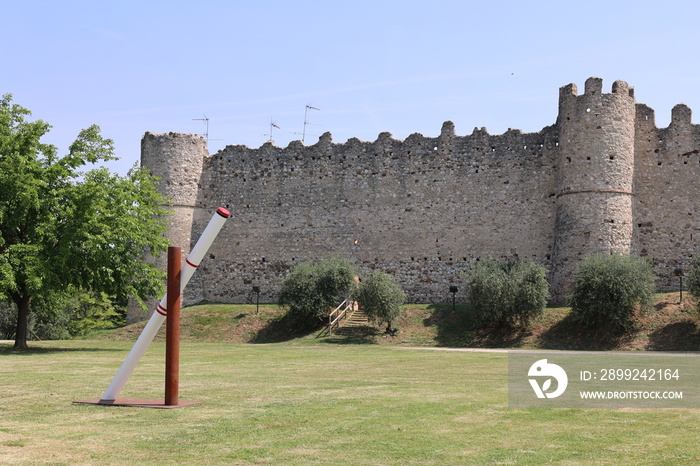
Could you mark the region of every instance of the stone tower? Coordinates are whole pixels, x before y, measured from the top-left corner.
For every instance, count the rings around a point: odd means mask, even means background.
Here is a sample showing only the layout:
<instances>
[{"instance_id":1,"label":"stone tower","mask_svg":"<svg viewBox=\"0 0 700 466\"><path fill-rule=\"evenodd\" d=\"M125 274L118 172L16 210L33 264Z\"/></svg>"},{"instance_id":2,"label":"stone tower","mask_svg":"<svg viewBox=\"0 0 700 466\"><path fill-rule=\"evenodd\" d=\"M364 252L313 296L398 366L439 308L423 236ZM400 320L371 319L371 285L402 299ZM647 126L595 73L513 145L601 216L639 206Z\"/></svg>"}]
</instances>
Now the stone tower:
<instances>
[{"instance_id":1,"label":"stone tower","mask_svg":"<svg viewBox=\"0 0 700 466\"><path fill-rule=\"evenodd\" d=\"M208 155L206 140L199 135L178 133L159 134L148 132L142 137L141 158L141 164L150 170L152 175L159 177L158 188L170 201L168 208L173 211L171 218L171 228L167 235L172 244L181 247L184 254L188 253L192 246L191 241L192 227L195 213L203 162Z\"/></svg>"},{"instance_id":2,"label":"stone tower","mask_svg":"<svg viewBox=\"0 0 700 466\"><path fill-rule=\"evenodd\" d=\"M633 89L624 81L614 81L611 94L602 94L602 79L593 77L586 81L584 95L578 96L576 85L570 84L560 89L558 121L559 140L556 163L557 171L555 240L553 248L551 286L557 300L561 300L570 289L572 274L584 256L593 253L631 253L633 246L633 204L635 129L636 104Z\"/></svg>"},{"instance_id":3,"label":"stone tower","mask_svg":"<svg viewBox=\"0 0 700 466\"><path fill-rule=\"evenodd\" d=\"M198 212L197 206L203 162L208 155L206 140L201 136L193 134L173 133L161 134L146 132L141 141L141 165L150 170L151 174L159 178L156 186L169 200L168 209L172 211L169 221L169 230L165 233L170 245L180 246L185 257L191 249L193 224ZM159 298L154 297L148 304L146 312L138 310L138 306L130 305L127 318L127 322L134 322L148 317L152 313ZM163 256L153 260L160 269L165 270L167 257Z\"/></svg>"}]
</instances>

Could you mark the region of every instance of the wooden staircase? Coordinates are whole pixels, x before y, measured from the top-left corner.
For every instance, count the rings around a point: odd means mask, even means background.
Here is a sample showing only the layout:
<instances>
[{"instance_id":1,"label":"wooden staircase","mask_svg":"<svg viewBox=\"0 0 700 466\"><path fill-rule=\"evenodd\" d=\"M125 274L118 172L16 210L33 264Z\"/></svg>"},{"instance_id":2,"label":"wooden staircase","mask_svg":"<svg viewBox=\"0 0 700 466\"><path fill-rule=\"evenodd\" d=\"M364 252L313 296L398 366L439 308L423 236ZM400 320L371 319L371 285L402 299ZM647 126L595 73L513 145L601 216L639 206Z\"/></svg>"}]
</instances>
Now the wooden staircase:
<instances>
[{"instance_id":1,"label":"wooden staircase","mask_svg":"<svg viewBox=\"0 0 700 466\"><path fill-rule=\"evenodd\" d=\"M342 324L335 330L334 334L342 336L354 336L359 333L363 333L366 328L370 326L369 320L366 314L361 310L356 310L346 318Z\"/></svg>"},{"instance_id":2,"label":"wooden staircase","mask_svg":"<svg viewBox=\"0 0 700 466\"><path fill-rule=\"evenodd\" d=\"M357 303L351 300L346 300L329 314L328 321L328 325L316 337L331 336L335 335L344 336L353 336L365 330L370 326L368 317L363 311L358 308Z\"/></svg>"}]
</instances>

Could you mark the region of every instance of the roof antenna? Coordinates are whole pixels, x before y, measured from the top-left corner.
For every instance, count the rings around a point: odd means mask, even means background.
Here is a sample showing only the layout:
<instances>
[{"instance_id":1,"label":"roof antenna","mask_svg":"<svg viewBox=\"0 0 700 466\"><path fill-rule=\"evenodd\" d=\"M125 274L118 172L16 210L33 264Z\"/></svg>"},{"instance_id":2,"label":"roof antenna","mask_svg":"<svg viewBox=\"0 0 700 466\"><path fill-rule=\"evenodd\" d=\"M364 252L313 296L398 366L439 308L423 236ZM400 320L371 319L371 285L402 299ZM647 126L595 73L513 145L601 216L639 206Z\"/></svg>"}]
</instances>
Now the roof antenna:
<instances>
[{"instance_id":1,"label":"roof antenna","mask_svg":"<svg viewBox=\"0 0 700 466\"><path fill-rule=\"evenodd\" d=\"M302 143L304 143L305 139L305 134L306 126L309 124L307 118L307 114L309 109L320 111L320 109L306 104L305 109L305 113L303 129L302 136Z\"/></svg>"},{"instance_id":2,"label":"roof antenna","mask_svg":"<svg viewBox=\"0 0 700 466\"><path fill-rule=\"evenodd\" d=\"M204 121L205 123L205 133L202 135L208 143L209 139L209 118L207 118L205 114L204 117L205 118L201 118L193 119L193 121Z\"/></svg>"},{"instance_id":3,"label":"roof antenna","mask_svg":"<svg viewBox=\"0 0 700 466\"><path fill-rule=\"evenodd\" d=\"M278 125L274 123L272 117L270 119L270 129L269 134L264 134L264 136L269 136L268 142L274 142L273 139L273 128L281 129Z\"/></svg>"}]
</instances>

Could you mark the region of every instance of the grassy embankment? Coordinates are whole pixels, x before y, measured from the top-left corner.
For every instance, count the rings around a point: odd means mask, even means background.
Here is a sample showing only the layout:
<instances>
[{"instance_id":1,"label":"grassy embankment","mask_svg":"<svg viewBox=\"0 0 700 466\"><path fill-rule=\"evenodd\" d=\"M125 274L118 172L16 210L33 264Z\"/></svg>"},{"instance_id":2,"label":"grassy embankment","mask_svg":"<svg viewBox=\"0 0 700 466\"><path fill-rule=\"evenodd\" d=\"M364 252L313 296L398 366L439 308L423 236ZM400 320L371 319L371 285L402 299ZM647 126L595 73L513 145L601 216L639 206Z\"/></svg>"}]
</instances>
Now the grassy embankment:
<instances>
[{"instance_id":1,"label":"grassy embankment","mask_svg":"<svg viewBox=\"0 0 700 466\"><path fill-rule=\"evenodd\" d=\"M570 318L568 308L548 308L544 315L532 322L527 328L506 330L489 328L485 329L474 328L469 318L469 308L458 304L453 312L451 304L405 305L402 316L393 324L401 330L396 337L385 337L377 327L361 328L351 336L317 338L319 332L298 332L288 325L281 310L277 306L261 305L258 314L254 305L234 305L208 304L184 308L182 312L182 334L185 341L217 341L227 343L275 343L292 341L296 344L314 344L320 341L339 343L367 343L384 345L539 349L649 351L700 351L700 323L694 302L686 295L681 305L677 293L657 294L657 303L653 311L637 316L637 325L626 333L617 333L583 328ZM103 339L133 340L141 333L142 323L103 333L97 337ZM162 329L159 338L165 338Z\"/></svg>"}]
</instances>

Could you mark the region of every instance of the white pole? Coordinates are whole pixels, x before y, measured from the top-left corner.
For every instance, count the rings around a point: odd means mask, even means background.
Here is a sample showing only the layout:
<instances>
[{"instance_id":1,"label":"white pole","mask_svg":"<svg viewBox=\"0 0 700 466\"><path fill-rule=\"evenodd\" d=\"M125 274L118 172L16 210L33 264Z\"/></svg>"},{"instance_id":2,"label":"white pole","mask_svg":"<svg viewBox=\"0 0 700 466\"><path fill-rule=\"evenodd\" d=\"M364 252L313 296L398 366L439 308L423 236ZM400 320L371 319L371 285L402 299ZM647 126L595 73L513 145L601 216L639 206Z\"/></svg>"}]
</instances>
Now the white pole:
<instances>
[{"instance_id":1,"label":"white pole","mask_svg":"<svg viewBox=\"0 0 700 466\"><path fill-rule=\"evenodd\" d=\"M101 402L114 402L138 363L167 317L167 293L161 300L150 319L109 386L101 398ZM181 292L182 292L197 268L230 214L225 208L219 208L207 226L182 266L181 275Z\"/></svg>"}]
</instances>

